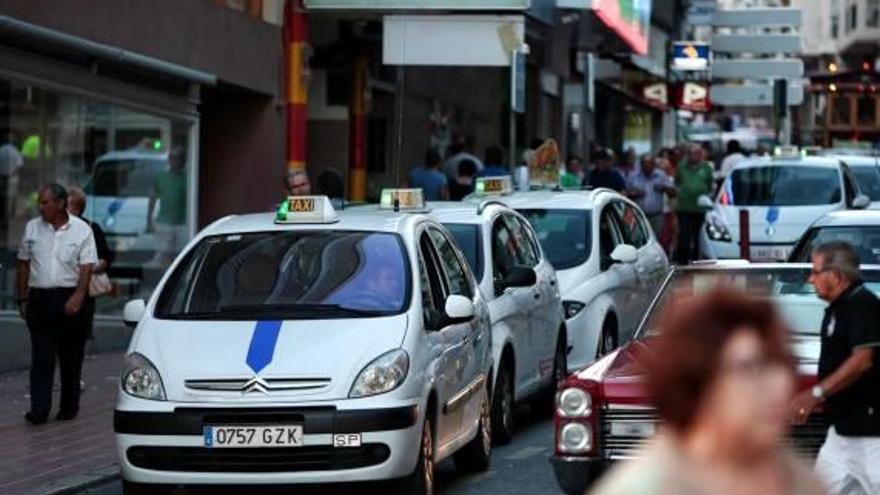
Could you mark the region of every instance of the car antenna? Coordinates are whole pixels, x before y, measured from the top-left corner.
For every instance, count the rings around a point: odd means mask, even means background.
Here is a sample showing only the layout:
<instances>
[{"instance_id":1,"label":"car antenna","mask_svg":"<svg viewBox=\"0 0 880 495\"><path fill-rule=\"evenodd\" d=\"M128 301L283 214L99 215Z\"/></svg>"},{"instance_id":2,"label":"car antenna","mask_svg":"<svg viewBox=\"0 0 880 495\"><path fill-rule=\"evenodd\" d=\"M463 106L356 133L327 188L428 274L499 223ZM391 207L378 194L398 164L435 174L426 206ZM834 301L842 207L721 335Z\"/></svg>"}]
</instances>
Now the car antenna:
<instances>
[{"instance_id":1,"label":"car antenna","mask_svg":"<svg viewBox=\"0 0 880 495\"><path fill-rule=\"evenodd\" d=\"M400 201L398 197L396 197L394 198L393 207L393 211L395 212L399 212L400 205Z\"/></svg>"}]
</instances>

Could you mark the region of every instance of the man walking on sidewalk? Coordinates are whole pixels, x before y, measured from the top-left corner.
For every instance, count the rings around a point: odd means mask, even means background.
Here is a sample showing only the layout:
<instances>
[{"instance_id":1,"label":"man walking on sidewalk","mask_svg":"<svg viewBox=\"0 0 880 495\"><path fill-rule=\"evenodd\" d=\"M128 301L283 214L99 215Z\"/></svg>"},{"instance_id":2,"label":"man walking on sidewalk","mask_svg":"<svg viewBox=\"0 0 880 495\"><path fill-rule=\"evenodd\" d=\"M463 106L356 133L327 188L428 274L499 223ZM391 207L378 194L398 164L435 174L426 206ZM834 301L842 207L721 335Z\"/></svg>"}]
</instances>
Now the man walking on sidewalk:
<instances>
[{"instance_id":1,"label":"man walking on sidewalk","mask_svg":"<svg viewBox=\"0 0 880 495\"><path fill-rule=\"evenodd\" d=\"M51 407L53 382L56 356L59 362L61 383L61 402L57 420L69 420L76 417L79 407L80 381L86 335L86 319L83 310L93 266L97 261L95 241L90 225L67 212L67 190L58 184L50 184L41 190L38 197L40 216L27 223L18 256L17 291L19 310L30 331L32 359L30 377L31 410L24 416L27 421L34 425L46 423Z\"/></svg>"},{"instance_id":2,"label":"man walking on sidewalk","mask_svg":"<svg viewBox=\"0 0 880 495\"><path fill-rule=\"evenodd\" d=\"M851 246L843 242L831 242L820 246L813 251L810 281L815 287L817 295L830 303L826 310L821 329L821 351L819 361L819 383L796 397L791 406L792 421L797 425L805 423L811 412L822 402L831 425L817 459L816 471L826 483L830 494L880 494L880 395L877 388L880 383L880 369L876 364L876 350L880 345L880 326L875 318L880 311L880 302L872 292L864 288L859 267L859 258Z\"/></svg>"}]
</instances>

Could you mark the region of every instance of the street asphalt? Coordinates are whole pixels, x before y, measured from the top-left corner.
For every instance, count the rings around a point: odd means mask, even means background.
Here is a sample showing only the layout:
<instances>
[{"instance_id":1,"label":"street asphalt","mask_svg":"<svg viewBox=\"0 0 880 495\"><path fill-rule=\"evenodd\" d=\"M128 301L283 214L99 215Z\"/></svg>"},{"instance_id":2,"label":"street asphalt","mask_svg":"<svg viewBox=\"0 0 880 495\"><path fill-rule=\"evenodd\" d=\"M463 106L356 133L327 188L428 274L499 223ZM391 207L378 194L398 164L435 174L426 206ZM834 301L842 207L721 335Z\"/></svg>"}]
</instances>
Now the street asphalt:
<instances>
[{"instance_id":1,"label":"street asphalt","mask_svg":"<svg viewBox=\"0 0 880 495\"><path fill-rule=\"evenodd\" d=\"M438 468L438 495L504 495L527 494L558 495L562 493L557 486L548 459L552 451L553 432L551 419L533 417L527 406L519 408L519 430L510 444L496 448L493 453L491 469L485 473L462 475L457 472L451 460L443 462ZM391 493L387 488L379 485L344 485L335 487L326 486L306 488L281 487L266 489L252 487L232 488L182 488L175 491L173 495L205 495L209 494L236 495L314 494ZM117 481L82 491L82 495L122 495L121 481Z\"/></svg>"}]
</instances>

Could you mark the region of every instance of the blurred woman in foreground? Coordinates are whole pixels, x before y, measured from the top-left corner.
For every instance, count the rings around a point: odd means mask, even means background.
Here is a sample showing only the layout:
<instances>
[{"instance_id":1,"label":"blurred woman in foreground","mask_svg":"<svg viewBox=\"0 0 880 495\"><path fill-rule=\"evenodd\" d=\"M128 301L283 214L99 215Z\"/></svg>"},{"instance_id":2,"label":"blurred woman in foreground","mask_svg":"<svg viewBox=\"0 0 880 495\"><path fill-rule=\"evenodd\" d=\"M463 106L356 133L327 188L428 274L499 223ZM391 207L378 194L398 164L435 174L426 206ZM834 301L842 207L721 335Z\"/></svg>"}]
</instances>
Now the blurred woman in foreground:
<instances>
[{"instance_id":1,"label":"blurred woman in foreground","mask_svg":"<svg viewBox=\"0 0 880 495\"><path fill-rule=\"evenodd\" d=\"M824 492L813 474L784 447L784 437L788 430L788 407L795 391L794 361L788 350L787 333L773 304L737 292L719 289L707 295L672 304L666 309L661 334L649 355L644 356L646 383L663 425L659 435L644 447L641 458L617 465L595 488L593 495L737 495L819 495Z\"/></svg>"}]
</instances>

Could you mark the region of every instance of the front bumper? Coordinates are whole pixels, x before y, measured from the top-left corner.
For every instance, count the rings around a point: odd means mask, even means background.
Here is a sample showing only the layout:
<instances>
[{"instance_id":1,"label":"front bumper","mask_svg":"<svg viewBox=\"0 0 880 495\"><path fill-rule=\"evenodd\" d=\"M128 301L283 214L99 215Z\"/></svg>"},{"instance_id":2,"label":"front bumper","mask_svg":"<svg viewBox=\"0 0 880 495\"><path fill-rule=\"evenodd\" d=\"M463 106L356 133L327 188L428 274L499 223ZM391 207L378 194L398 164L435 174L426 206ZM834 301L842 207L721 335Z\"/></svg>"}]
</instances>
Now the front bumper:
<instances>
[{"instance_id":1,"label":"front bumper","mask_svg":"<svg viewBox=\"0 0 880 495\"><path fill-rule=\"evenodd\" d=\"M560 488L568 495L582 495L602 474L608 468L608 462L602 459L590 458L562 457L555 456L550 458L550 462L553 467L555 477Z\"/></svg>"},{"instance_id":2,"label":"front bumper","mask_svg":"<svg viewBox=\"0 0 880 495\"><path fill-rule=\"evenodd\" d=\"M179 407L170 412L115 411L114 418L118 454L123 480L143 483L174 484L298 484L386 480L404 477L414 471L419 444L422 408L415 404L389 408L347 410L324 406L310 407L261 407L257 408ZM273 424L303 424L304 445L300 447L278 448L244 448L222 449L204 447L204 425ZM361 434L361 447L334 447L334 434Z\"/></svg>"}]
</instances>

